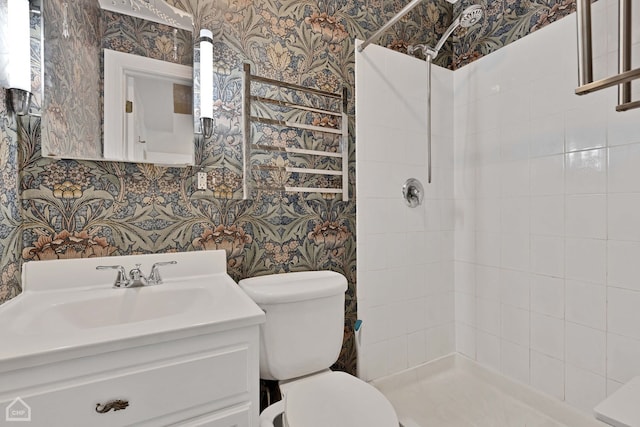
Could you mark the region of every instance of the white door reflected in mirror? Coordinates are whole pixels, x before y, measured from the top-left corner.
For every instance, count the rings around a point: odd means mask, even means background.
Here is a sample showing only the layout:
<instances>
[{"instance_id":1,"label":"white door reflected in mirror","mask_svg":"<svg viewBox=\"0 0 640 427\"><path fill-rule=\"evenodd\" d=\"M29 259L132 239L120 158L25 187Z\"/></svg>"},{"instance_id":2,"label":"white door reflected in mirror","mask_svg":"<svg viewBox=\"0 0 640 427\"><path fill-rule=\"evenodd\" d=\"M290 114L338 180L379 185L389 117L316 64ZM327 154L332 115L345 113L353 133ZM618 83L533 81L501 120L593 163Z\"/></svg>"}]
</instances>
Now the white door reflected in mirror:
<instances>
[{"instance_id":1,"label":"white door reflected in mirror","mask_svg":"<svg viewBox=\"0 0 640 427\"><path fill-rule=\"evenodd\" d=\"M192 86L193 72L191 67L105 49L104 54L104 143L103 149L104 159L179 166L194 165L194 159L192 97Z\"/></svg>"}]
</instances>

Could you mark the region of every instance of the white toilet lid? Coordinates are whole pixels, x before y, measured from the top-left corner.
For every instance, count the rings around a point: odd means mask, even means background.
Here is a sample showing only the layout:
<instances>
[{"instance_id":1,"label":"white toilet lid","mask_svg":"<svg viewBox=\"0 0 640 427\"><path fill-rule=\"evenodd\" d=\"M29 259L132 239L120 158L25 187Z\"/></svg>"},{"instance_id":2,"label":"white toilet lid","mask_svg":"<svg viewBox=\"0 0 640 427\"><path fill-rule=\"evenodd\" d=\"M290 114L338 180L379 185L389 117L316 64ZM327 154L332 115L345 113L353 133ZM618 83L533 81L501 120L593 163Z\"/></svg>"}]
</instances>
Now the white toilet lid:
<instances>
[{"instance_id":1,"label":"white toilet lid","mask_svg":"<svg viewBox=\"0 0 640 427\"><path fill-rule=\"evenodd\" d=\"M343 372L331 372L306 379L297 384L291 386L285 397L285 417L290 427L399 427L398 419L390 402L374 387L359 379Z\"/></svg>"}]
</instances>

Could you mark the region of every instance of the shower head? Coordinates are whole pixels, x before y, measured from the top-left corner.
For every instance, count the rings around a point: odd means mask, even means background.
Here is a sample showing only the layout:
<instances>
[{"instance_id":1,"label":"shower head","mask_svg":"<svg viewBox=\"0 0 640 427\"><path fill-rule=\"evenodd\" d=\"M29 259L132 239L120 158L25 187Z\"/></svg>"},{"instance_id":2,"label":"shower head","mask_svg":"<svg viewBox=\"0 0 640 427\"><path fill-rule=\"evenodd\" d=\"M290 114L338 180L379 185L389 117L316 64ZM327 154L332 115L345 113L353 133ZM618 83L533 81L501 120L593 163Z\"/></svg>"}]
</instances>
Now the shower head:
<instances>
[{"instance_id":1,"label":"shower head","mask_svg":"<svg viewBox=\"0 0 640 427\"><path fill-rule=\"evenodd\" d=\"M483 8L479 5L472 5L464 10L461 14L458 19L459 21L459 25L464 28L467 28L477 23L483 16Z\"/></svg>"},{"instance_id":2,"label":"shower head","mask_svg":"<svg viewBox=\"0 0 640 427\"><path fill-rule=\"evenodd\" d=\"M430 55L432 60L436 57L439 51L449 37L458 27L468 28L479 22L482 18L484 13L482 6L476 4L465 9L450 25L433 49L424 44L416 45L410 45L407 50L409 54L413 54L416 51L421 50L425 56Z\"/></svg>"},{"instance_id":3,"label":"shower head","mask_svg":"<svg viewBox=\"0 0 640 427\"><path fill-rule=\"evenodd\" d=\"M483 10L482 6L476 4L465 9L452 23L443 35L433 50L437 53L442 47L451 34L459 27L467 28L472 26L482 19L483 15Z\"/></svg>"}]
</instances>

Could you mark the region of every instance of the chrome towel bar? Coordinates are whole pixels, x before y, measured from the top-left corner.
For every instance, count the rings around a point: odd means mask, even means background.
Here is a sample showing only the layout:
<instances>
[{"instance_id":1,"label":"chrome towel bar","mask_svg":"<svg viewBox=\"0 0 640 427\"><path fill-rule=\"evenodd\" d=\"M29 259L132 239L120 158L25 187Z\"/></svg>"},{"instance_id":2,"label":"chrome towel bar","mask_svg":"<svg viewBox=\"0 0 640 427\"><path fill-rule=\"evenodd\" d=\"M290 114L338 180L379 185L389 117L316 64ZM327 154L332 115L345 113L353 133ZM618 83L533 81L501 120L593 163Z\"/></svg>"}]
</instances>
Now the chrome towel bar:
<instances>
[{"instance_id":1,"label":"chrome towel bar","mask_svg":"<svg viewBox=\"0 0 640 427\"><path fill-rule=\"evenodd\" d=\"M640 78L640 68L631 70L632 58L632 27L631 23L632 9L632 0L618 0L619 9L618 18L618 36L619 40L618 47L619 51L618 74L613 76L595 81L593 79L592 21L591 7L591 0L577 0L576 7L578 47L578 74L579 86L574 93L578 95L584 95L596 91L618 85L618 104L615 110L619 112L640 107L640 101L631 102L631 81Z\"/></svg>"},{"instance_id":2,"label":"chrome towel bar","mask_svg":"<svg viewBox=\"0 0 640 427\"><path fill-rule=\"evenodd\" d=\"M243 173L243 192L245 200L250 198L252 190L334 194L341 194L343 201L349 201L348 186L348 133L347 90L343 87L341 93L335 93L272 79L251 74L251 66L245 63L243 78ZM337 152L300 147L294 147L254 143L252 136L252 125L258 123L315 134L330 134L339 139L339 147L331 147ZM295 165L251 164L252 151L261 151L314 156L314 158L338 158L342 160L339 169L335 163L326 169L314 167L302 167ZM271 97L252 95L251 89L252 83L256 83L320 97L334 104L326 109ZM287 185L281 181L276 185L260 185L254 178L252 171L263 171L287 174L317 175L325 178L312 179L316 186ZM299 116L294 120L284 117L278 106L290 110L299 110L308 114L316 115L312 123ZM335 105L337 100L341 101L339 111ZM312 161L308 166L314 166L318 162ZM317 115L323 116L318 124Z\"/></svg>"}]
</instances>

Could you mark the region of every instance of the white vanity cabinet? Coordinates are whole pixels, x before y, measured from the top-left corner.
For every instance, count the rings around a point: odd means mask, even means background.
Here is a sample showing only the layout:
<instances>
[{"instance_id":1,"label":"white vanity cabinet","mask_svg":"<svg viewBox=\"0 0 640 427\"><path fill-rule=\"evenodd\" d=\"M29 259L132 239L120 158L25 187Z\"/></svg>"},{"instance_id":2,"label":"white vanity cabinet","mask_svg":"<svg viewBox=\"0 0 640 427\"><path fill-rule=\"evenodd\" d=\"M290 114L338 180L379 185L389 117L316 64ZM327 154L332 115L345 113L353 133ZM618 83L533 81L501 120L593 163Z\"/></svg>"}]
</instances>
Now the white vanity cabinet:
<instances>
[{"instance_id":1,"label":"white vanity cabinet","mask_svg":"<svg viewBox=\"0 0 640 427\"><path fill-rule=\"evenodd\" d=\"M30 409L30 426L56 427L81 426L93 427L182 425L189 426L234 427L257 427L259 382L258 375L258 327L250 327L231 331L148 345L27 368L0 375L0 407L6 408L18 396ZM117 400L127 403L126 408L102 413L98 412Z\"/></svg>"},{"instance_id":2,"label":"white vanity cabinet","mask_svg":"<svg viewBox=\"0 0 640 427\"><path fill-rule=\"evenodd\" d=\"M264 320L264 315L226 275L198 278L202 283L221 282L224 287L214 294L219 305L207 301L205 294L198 294L198 301L188 303L199 309L203 300L213 313L169 316L167 322L141 321L116 322L108 327L103 326L113 313L103 319L93 319L92 327L65 331L69 336L50 337L55 334L51 324L43 330L37 321L7 337L0 336L1 347L15 345L14 351L7 347L0 351L0 425L13 425L12 421L31 421L22 425L49 427L183 426L188 427L258 427L259 401L259 326ZM175 292L163 284L154 289L106 289L127 297L134 291L137 306L153 292ZM83 294L102 299L99 292L85 290ZM104 315L87 301L86 306L93 307L95 317ZM198 263L210 265L211 260L203 257ZM143 327L159 329L141 333ZM213 284L193 285L199 289ZM27 321L16 315L14 321ZM181 293L187 286L178 285ZM0 323L4 317L0 306ZM72 300L72 296L65 296L65 301ZM52 294L47 300L56 300ZM131 301L122 306L130 307Z\"/></svg>"}]
</instances>

